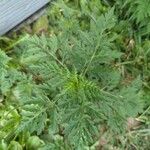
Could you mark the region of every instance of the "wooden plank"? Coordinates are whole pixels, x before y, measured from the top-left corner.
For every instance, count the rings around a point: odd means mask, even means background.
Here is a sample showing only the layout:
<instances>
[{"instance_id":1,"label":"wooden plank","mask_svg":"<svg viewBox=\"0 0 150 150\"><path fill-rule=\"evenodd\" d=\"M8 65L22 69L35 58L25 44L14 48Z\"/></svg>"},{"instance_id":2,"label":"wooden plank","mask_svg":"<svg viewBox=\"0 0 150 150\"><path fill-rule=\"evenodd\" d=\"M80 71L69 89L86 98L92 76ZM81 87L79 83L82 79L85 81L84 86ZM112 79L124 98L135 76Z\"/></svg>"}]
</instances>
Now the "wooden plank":
<instances>
[{"instance_id":1,"label":"wooden plank","mask_svg":"<svg viewBox=\"0 0 150 150\"><path fill-rule=\"evenodd\" d=\"M34 13L46 5L49 1L50 0L0 0L0 35L2 35L7 32L26 19Z\"/></svg>"}]
</instances>

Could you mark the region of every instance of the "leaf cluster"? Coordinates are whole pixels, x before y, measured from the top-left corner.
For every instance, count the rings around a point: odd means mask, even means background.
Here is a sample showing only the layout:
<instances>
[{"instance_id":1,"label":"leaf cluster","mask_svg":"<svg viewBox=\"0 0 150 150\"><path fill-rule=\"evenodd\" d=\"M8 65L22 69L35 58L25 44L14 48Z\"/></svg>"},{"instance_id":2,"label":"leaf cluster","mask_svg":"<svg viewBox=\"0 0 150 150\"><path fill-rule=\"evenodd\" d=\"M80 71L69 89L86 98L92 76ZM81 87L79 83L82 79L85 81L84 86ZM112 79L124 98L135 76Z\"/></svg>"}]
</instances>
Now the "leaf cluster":
<instances>
[{"instance_id":1,"label":"leaf cluster","mask_svg":"<svg viewBox=\"0 0 150 150\"><path fill-rule=\"evenodd\" d=\"M128 77L132 76L128 68L122 64L126 53L120 48L118 48L119 41L118 30L116 31L117 22L118 18L115 14L115 7L105 9L103 7L98 9L95 4L104 4L95 0L88 5L84 0L72 8L66 5L64 1L58 1L49 16L54 22L51 27L56 26L51 34L47 35L33 36L27 35L13 51L13 54L7 54L1 50L0 53L0 91L2 104L2 108L7 106L10 113L2 109L0 115L1 122L0 127L1 138L13 145L16 138L28 144L25 146L28 150L32 143L24 139L21 135L28 132L32 135L37 135L43 139L46 138L44 142L36 137L31 136L35 141L38 140L42 147L38 149L86 149L86 147L92 146L100 137L101 128L104 128L113 135L123 135L127 130L127 126L126 122L129 117L135 117L143 111L142 92L142 82L139 73L134 73L134 79ZM124 67L130 74L123 71ZM135 19L138 22L141 17ZM94 11L91 10L94 6ZM11 109L9 105L13 106Z\"/></svg>"}]
</instances>

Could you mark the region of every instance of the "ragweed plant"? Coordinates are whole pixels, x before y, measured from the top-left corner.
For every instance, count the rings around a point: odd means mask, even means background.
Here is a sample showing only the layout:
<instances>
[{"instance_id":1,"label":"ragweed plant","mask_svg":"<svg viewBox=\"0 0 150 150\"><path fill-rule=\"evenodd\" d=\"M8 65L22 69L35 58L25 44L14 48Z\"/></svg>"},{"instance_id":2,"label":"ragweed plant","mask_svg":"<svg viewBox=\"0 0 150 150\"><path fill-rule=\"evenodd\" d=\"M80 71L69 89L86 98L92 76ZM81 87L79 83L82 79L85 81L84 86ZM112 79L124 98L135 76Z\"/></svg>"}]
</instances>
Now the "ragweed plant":
<instances>
[{"instance_id":1,"label":"ragweed plant","mask_svg":"<svg viewBox=\"0 0 150 150\"><path fill-rule=\"evenodd\" d=\"M27 35L26 38L17 45L11 54L0 51L0 91L2 104L2 108L7 107L4 114L4 109L1 110L0 116L1 122L0 127L1 139L3 139L1 145L7 142L13 145L17 140L22 144L21 148L32 149L69 149L77 149L82 150L93 145L100 137L100 133L102 128L115 135L121 135L126 133L127 129L127 119L130 117L136 117L143 110L142 93L141 89L142 83L140 73L131 78L125 78L127 77L122 70L123 66L122 61L125 56L125 52L118 48L118 33L115 33L118 18L114 13L114 7L103 10L92 11L89 6L86 10L81 7L81 10L68 7L63 1L55 4L55 14L51 18L57 20L52 26L56 25L55 30L48 35L34 36ZM56 13L61 18L55 18ZM81 5L86 5L83 0ZM37 137L32 135L38 135L42 140ZM91 1L90 6L95 5ZM86 19L82 20L83 15ZM36 140L37 144L33 145ZM13 106L10 109L9 105Z\"/></svg>"}]
</instances>

